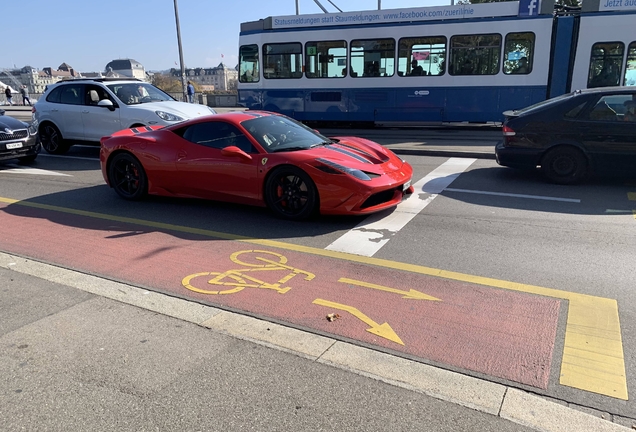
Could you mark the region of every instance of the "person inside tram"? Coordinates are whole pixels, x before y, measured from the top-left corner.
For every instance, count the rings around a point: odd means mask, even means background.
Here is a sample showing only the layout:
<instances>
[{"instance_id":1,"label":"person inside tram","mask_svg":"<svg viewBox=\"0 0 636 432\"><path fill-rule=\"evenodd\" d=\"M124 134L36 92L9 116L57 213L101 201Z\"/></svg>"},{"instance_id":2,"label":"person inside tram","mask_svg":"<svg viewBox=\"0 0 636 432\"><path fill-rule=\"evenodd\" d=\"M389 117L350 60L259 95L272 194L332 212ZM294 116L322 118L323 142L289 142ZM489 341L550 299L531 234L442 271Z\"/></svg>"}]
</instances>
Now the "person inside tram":
<instances>
[{"instance_id":1,"label":"person inside tram","mask_svg":"<svg viewBox=\"0 0 636 432\"><path fill-rule=\"evenodd\" d=\"M589 87L593 88L596 87L603 87L614 86L618 85L619 81L619 75L620 71L615 62L608 57L604 57L603 64L600 72L591 79Z\"/></svg>"},{"instance_id":2,"label":"person inside tram","mask_svg":"<svg viewBox=\"0 0 636 432\"><path fill-rule=\"evenodd\" d=\"M528 61L526 57L521 57L518 61L517 66L514 71L514 74L529 74Z\"/></svg>"},{"instance_id":3,"label":"person inside tram","mask_svg":"<svg viewBox=\"0 0 636 432\"><path fill-rule=\"evenodd\" d=\"M423 67L419 65L417 60L413 59L411 63L411 67L412 67L410 75L413 76L419 76L424 75Z\"/></svg>"}]
</instances>

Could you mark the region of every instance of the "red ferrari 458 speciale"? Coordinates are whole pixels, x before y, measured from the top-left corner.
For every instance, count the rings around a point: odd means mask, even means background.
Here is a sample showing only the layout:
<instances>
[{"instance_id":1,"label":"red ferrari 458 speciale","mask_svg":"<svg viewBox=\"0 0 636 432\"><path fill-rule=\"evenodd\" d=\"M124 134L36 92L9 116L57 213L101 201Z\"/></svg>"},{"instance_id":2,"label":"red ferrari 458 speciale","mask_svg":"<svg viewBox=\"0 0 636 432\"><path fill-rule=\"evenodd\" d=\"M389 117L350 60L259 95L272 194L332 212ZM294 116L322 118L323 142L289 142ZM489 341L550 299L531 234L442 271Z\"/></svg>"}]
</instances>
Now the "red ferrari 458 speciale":
<instances>
[{"instance_id":1,"label":"red ferrari 458 speciale","mask_svg":"<svg viewBox=\"0 0 636 432\"><path fill-rule=\"evenodd\" d=\"M208 199L269 207L276 214L287 219L305 219L317 211L323 214L368 214L396 206L405 194L414 192L411 185L412 167L389 150L369 140L353 137L328 138L298 122L279 114L257 111L247 111L205 116L165 127L151 126L122 130L101 140L100 162L104 179L123 199L136 200L147 194Z\"/></svg>"}]
</instances>

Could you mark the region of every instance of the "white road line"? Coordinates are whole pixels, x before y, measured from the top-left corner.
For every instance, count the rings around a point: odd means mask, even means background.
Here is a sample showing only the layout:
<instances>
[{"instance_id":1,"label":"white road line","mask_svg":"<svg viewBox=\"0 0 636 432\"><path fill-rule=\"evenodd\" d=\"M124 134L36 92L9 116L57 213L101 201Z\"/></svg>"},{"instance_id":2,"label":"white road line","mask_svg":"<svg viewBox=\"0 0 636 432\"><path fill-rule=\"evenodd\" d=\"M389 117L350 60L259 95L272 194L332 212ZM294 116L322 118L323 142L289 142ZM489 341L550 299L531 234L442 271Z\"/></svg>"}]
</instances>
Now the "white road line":
<instances>
[{"instance_id":1,"label":"white road line","mask_svg":"<svg viewBox=\"0 0 636 432\"><path fill-rule=\"evenodd\" d=\"M402 202L391 212L383 212L372 215L329 245L326 249L371 257L388 242L390 238L407 224L438 195L477 159L459 158L451 158L413 185L415 192Z\"/></svg>"},{"instance_id":2,"label":"white road line","mask_svg":"<svg viewBox=\"0 0 636 432\"><path fill-rule=\"evenodd\" d=\"M576 203L580 203L582 201L580 199L560 198L557 197L539 196L521 194L503 193L497 192L481 191L462 189L448 188L444 191L451 192L470 193L475 194L489 195L531 199L544 200L566 202Z\"/></svg>"},{"instance_id":3,"label":"white road line","mask_svg":"<svg viewBox=\"0 0 636 432\"><path fill-rule=\"evenodd\" d=\"M15 165L6 165L13 167L9 169L4 169L0 168L0 174L4 173L23 174L45 175L54 176L72 176L70 175L57 172L39 169L36 168L22 167Z\"/></svg>"}]
</instances>

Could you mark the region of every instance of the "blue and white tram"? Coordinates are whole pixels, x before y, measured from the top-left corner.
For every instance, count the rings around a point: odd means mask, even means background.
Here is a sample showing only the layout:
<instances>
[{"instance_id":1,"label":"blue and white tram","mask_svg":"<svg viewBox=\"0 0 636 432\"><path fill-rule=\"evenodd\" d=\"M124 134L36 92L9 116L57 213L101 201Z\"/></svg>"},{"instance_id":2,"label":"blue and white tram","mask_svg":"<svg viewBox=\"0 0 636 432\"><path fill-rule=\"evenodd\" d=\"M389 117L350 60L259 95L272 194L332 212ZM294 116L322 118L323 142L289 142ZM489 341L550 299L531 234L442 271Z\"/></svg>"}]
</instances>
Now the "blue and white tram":
<instances>
[{"instance_id":1,"label":"blue and white tram","mask_svg":"<svg viewBox=\"0 0 636 432\"><path fill-rule=\"evenodd\" d=\"M504 110L520 108L575 89L604 85L632 85L636 71L636 26L629 24L636 19L636 10L599 12L598 1L595 13L576 15L554 15L551 0L544 0L537 11L538 0L332 14L278 17L242 24L239 45L239 102L248 108L280 112L302 121L374 122L379 125L454 122L500 122Z\"/></svg>"}]
</instances>

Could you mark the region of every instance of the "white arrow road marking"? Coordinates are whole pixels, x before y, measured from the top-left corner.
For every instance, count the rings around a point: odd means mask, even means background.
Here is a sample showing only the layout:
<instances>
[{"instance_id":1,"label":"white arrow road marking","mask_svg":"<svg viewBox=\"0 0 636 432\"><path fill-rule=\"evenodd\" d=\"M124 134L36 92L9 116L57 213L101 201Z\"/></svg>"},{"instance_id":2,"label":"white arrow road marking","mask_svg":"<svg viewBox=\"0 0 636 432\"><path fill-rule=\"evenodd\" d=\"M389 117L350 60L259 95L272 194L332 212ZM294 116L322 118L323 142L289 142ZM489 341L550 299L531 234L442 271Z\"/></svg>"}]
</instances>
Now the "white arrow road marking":
<instances>
[{"instance_id":1,"label":"white arrow road marking","mask_svg":"<svg viewBox=\"0 0 636 432\"><path fill-rule=\"evenodd\" d=\"M460 158L451 158L413 185L415 192L397 206L393 211L381 212L370 216L331 244L325 249L371 257L386 244L390 239L394 235L416 216L422 210L440 193L471 165L476 161L476 159Z\"/></svg>"},{"instance_id":2,"label":"white arrow road marking","mask_svg":"<svg viewBox=\"0 0 636 432\"><path fill-rule=\"evenodd\" d=\"M0 166L0 174L4 173L25 174L43 175L58 176L70 176L72 175L57 172L39 169L35 168L23 167L16 165L9 164L5 166L12 168L7 169L3 169Z\"/></svg>"}]
</instances>

